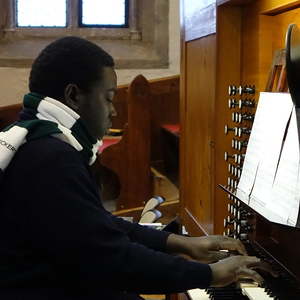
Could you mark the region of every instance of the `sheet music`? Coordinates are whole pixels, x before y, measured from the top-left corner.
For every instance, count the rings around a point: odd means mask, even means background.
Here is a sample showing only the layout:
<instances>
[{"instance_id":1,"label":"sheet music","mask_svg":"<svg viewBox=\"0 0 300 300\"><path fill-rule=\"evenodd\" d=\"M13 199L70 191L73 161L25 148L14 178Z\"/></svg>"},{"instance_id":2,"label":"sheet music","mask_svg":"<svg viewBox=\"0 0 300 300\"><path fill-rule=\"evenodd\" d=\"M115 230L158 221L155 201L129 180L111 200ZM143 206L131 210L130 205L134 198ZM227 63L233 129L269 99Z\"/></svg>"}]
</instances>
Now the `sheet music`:
<instances>
[{"instance_id":1,"label":"sheet music","mask_svg":"<svg viewBox=\"0 0 300 300\"><path fill-rule=\"evenodd\" d=\"M248 205L249 205L249 201L250 199L249 194L248 194L244 191L238 188L237 187L236 193L237 194L235 194L238 199L242 201Z\"/></svg>"},{"instance_id":2,"label":"sheet music","mask_svg":"<svg viewBox=\"0 0 300 300\"><path fill-rule=\"evenodd\" d=\"M297 221L299 222L299 218L300 198L300 153L299 154L299 163L297 180L295 197L295 201L293 202L293 206L290 213L288 221L288 225L294 224L295 223L296 225L294 226L300 227L300 224L298 223L297 225ZM295 109L297 124L296 123L297 128L297 130L296 128L298 134L299 152L300 152L300 113L300 109L297 108Z\"/></svg>"},{"instance_id":3,"label":"sheet music","mask_svg":"<svg viewBox=\"0 0 300 300\"><path fill-rule=\"evenodd\" d=\"M251 134L248 142L246 155L245 157L241 175L237 189L237 196L244 202L249 205L249 197L253 188L255 180L260 159L260 149L264 134L264 128L260 124L262 123L263 117L267 112L264 103L267 100L263 97L259 100L257 108L254 122L251 130Z\"/></svg>"},{"instance_id":4,"label":"sheet music","mask_svg":"<svg viewBox=\"0 0 300 300\"><path fill-rule=\"evenodd\" d=\"M297 219L294 218L292 212L298 204L296 195L297 193L297 188L299 169L299 144L296 115L295 108L293 111L290 122L286 137L284 142L276 176L272 188L270 197L271 201L268 203L266 208L284 219L286 223L295 226Z\"/></svg>"},{"instance_id":5,"label":"sheet music","mask_svg":"<svg viewBox=\"0 0 300 300\"><path fill-rule=\"evenodd\" d=\"M242 171L241 177L239 182L238 189L250 196L251 192L259 199L261 198L260 193L264 193L265 189L264 190L265 179L271 186L273 181L277 162L281 147L282 138L293 107L293 104L289 94L275 93L261 93L260 96L250 137L248 143L247 150ZM285 102L282 108L280 102ZM267 161L266 161L262 158L267 158ZM261 180L257 183L257 179Z\"/></svg>"},{"instance_id":6,"label":"sheet music","mask_svg":"<svg viewBox=\"0 0 300 300\"><path fill-rule=\"evenodd\" d=\"M300 168L299 166L298 173L297 184L296 189L296 193L295 197L294 206L291 210L288 221L288 225L294 226L292 224L296 223L295 227L296 226L300 228L299 218L300 200Z\"/></svg>"},{"instance_id":7,"label":"sheet music","mask_svg":"<svg viewBox=\"0 0 300 300\"><path fill-rule=\"evenodd\" d=\"M296 226L298 217L300 194L300 156L299 151L298 124L296 111L294 108L290 95L281 93L261 93L258 107L248 145L240 182L238 186L237 196L242 195L242 200L247 199L248 205L271 221L292 226Z\"/></svg>"}]
</instances>

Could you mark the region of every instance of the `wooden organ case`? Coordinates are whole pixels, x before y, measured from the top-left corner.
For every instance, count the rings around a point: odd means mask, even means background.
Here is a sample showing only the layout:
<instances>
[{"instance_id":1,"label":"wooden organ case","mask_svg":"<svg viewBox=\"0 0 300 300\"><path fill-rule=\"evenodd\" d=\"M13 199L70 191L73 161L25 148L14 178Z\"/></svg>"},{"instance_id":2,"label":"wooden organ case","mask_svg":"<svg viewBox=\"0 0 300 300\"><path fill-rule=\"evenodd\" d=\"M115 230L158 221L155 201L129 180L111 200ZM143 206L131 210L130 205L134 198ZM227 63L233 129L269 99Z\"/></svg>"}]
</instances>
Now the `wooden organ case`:
<instances>
[{"instance_id":1,"label":"wooden organ case","mask_svg":"<svg viewBox=\"0 0 300 300\"><path fill-rule=\"evenodd\" d=\"M286 66L274 63L274 57L285 48L285 37L288 26L293 23L300 24L300 1L278 0L213 0L197 1L181 0L181 41L182 45L181 64L181 82L180 109L181 117L180 160L180 183L181 215L182 223L191 235L208 234L227 234L243 240L251 255L256 255L270 262L281 274L278 279L273 279L266 275L266 293L270 294L270 299L300 299L300 229L280 225L270 222L222 190L219 185L234 188L238 179L247 143L247 133L251 133L251 120L255 112L259 94L274 85L280 88L276 91L283 91L286 87L282 79L285 69L281 70L279 78L272 72L274 67L284 68ZM239 105L248 101L249 106L245 108ZM245 299L230 297L212 299ZM273 84L270 84L270 77L273 73ZM242 231L235 232L238 224ZM223 131L227 124L227 136ZM241 134L233 131L241 130Z\"/></svg>"}]
</instances>

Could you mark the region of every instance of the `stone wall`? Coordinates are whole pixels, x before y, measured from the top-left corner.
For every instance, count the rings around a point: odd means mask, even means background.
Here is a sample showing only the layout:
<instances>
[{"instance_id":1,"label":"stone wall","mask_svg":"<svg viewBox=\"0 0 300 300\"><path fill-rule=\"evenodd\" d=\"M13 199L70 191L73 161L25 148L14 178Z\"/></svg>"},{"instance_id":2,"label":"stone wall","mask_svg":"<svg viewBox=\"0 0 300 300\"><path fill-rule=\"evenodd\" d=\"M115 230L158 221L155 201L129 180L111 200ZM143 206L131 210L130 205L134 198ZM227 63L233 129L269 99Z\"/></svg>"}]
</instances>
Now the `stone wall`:
<instances>
[{"instance_id":1,"label":"stone wall","mask_svg":"<svg viewBox=\"0 0 300 300\"><path fill-rule=\"evenodd\" d=\"M179 74L180 66L180 34L179 11L179 0L170 0L169 7L169 67L161 69L117 69L118 79L118 84L120 85L129 83L136 75L143 74L146 78L151 79L169 76ZM0 89L1 93L0 102L0 106L12 104L22 101L22 95L28 91L27 85L28 85L29 68L0 68Z\"/></svg>"}]
</instances>

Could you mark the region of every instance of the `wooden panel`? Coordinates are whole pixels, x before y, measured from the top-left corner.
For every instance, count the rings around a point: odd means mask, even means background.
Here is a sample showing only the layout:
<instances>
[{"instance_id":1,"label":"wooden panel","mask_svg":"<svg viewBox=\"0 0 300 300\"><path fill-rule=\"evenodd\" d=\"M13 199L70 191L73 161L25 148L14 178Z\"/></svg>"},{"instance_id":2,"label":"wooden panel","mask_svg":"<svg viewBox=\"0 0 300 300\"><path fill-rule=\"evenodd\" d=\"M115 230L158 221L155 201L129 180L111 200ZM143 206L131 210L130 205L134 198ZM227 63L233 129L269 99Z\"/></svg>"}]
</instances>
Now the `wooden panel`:
<instances>
[{"instance_id":1,"label":"wooden panel","mask_svg":"<svg viewBox=\"0 0 300 300\"><path fill-rule=\"evenodd\" d=\"M274 14L283 13L282 12L296 8L300 6L300 0L217 0L217 5L243 5L254 4L257 6L259 13L266 14L270 14L270 15Z\"/></svg>"},{"instance_id":2,"label":"wooden panel","mask_svg":"<svg viewBox=\"0 0 300 300\"><path fill-rule=\"evenodd\" d=\"M161 131L161 124L179 124L179 76L171 76L173 77L162 78L151 81L150 80L151 99L151 141L153 141L151 144L151 161L158 161L163 160L163 143Z\"/></svg>"},{"instance_id":3,"label":"wooden panel","mask_svg":"<svg viewBox=\"0 0 300 300\"><path fill-rule=\"evenodd\" d=\"M181 160L183 171L182 175L186 180L180 184L184 191L183 206L188 209L191 214L196 217L206 233L210 233L213 231L212 216L212 192L211 188L213 171L212 168L212 138L213 124L212 115L214 106L215 90L215 48L216 38L214 34L210 36L186 43L185 95L181 101L186 102L185 106L184 129L184 144L181 150L182 159Z\"/></svg>"},{"instance_id":4,"label":"wooden panel","mask_svg":"<svg viewBox=\"0 0 300 300\"><path fill-rule=\"evenodd\" d=\"M22 108L22 104L20 103L21 104L17 104L1 107L0 108L0 130L7 126L18 119L19 113L20 112Z\"/></svg>"},{"instance_id":5,"label":"wooden panel","mask_svg":"<svg viewBox=\"0 0 300 300\"><path fill-rule=\"evenodd\" d=\"M215 116L214 120L215 124L215 135L214 139L215 153L215 185L212 187L215 191L214 214L214 225L215 223L214 233L223 234L224 226L223 220L227 214L227 195L216 186L219 184L226 185L228 173L227 168L228 163L224 159L224 151L232 153L231 140L233 136L224 134L224 125L228 124L230 128L235 126L231 119L231 113L228 107L228 85L239 85L241 81L241 20L241 7L218 7L218 23L217 38L218 42L217 55L217 70L216 95Z\"/></svg>"},{"instance_id":6,"label":"wooden panel","mask_svg":"<svg viewBox=\"0 0 300 300\"><path fill-rule=\"evenodd\" d=\"M203 0L199 1L184 1L183 3L184 7L183 7L185 19L185 40L190 41L208 35L212 34L216 32L216 0Z\"/></svg>"},{"instance_id":7,"label":"wooden panel","mask_svg":"<svg viewBox=\"0 0 300 300\"><path fill-rule=\"evenodd\" d=\"M125 129L124 133L120 142L105 149L95 163L95 168L100 170L101 165L111 170L118 175L121 187L120 193L117 204L117 209L124 209L142 206L150 198L151 194L150 157L150 101L151 99L149 83L143 76L139 75L133 80L128 89L127 95L128 113L128 125Z\"/></svg>"},{"instance_id":8,"label":"wooden panel","mask_svg":"<svg viewBox=\"0 0 300 300\"><path fill-rule=\"evenodd\" d=\"M151 116L151 139L153 142L151 145L151 161L158 161L163 159L162 154L162 144L161 125L165 123L170 124L179 124L179 75L175 76L160 78L149 81L151 96L150 104ZM127 114L128 116L127 95L128 85L118 87L117 93L114 99L114 105L117 112L117 117L113 119L113 128L116 128L120 129L124 127L128 120Z\"/></svg>"},{"instance_id":9,"label":"wooden panel","mask_svg":"<svg viewBox=\"0 0 300 300\"><path fill-rule=\"evenodd\" d=\"M243 8L242 43L243 53L242 64L243 82L247 82L256 85L259 91L264 91L273 57L276 50L284 48L285 44L285 33L289 24L294 23L300 23L300 8L289 11L273 16L264 15L259 12L261 3L266 1L261 1Z\"/></svg>"},{"instance_id":10,"label":"wooden panel","mask_svg":"<svg viewBox=\"0 0 300 300\"><path fill-rule=\"evenodd\" d=\"M259 11L263 14L270 14L270 15L282 13L282 12L296 8L300 6L300 1L298 0L260 0L258 4L259 6Z\"/></svg>"},{"instance_id":11,"label":"wooden panel","mask_svg":"<svg viewBox=\"0 0 300 300\"><path fill-rule=\"evenodd\" d=\"M203 228L203 227L199 222L194 214L191 213L188 208L184 207L181 211L181 220L185 227L189 235L194 236L201 236L210 234Z\"/></svg>"},{"instance_id":12,"label":"wooden panel","mask_svg":"<svg viewBox=\"0 0 300 300\"><path fill-rule=\"evenodd\" d=\"M273 34L273 51L277 49L281 49L285 47L285 38L287 29L289 24L295 23L299 25L300 23L300 8L299 8L288 11L287 11L283 13L270 17L274 20L272 24L276 24L276 35Z\"/></svg>"},{"instance_id":13,"label":"wooden panel","mask_svg":"<svg viewBox=\"0 0 300 300\"><path fill-rule=\"evenodd\" d=\"M115 109L117 113L117 117L113 118L112 123L112 128L121 129L124 127L128 120L128 116L127 97L128 85L124 85L122 86L118 86L117 92L114 98L113 102Z\"/></svg>"}]
</instances>

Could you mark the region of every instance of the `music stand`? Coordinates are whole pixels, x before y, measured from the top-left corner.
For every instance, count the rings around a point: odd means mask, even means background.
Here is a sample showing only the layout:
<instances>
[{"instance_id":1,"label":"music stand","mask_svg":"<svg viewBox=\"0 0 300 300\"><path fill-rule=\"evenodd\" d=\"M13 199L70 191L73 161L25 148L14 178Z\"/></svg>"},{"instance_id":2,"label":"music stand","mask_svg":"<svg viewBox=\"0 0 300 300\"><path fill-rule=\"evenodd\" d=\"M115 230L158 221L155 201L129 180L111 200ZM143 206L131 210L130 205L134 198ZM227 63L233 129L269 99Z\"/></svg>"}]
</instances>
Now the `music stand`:
<instances>
[{"instance_id":1,"label":"music stand","mask_svg":"<svg viewBox=\"0 0 300 300\"><path fill-rule=\"evenodd\" d=\"M300 79L300 30L296 24L290 24L287 31L286 36L286 60L287 78L289 90L293 101L296 107L300 107L300 85L299 87Z\"/></svg>"}]
</instances>

